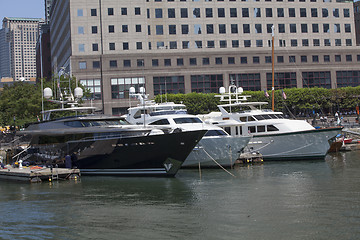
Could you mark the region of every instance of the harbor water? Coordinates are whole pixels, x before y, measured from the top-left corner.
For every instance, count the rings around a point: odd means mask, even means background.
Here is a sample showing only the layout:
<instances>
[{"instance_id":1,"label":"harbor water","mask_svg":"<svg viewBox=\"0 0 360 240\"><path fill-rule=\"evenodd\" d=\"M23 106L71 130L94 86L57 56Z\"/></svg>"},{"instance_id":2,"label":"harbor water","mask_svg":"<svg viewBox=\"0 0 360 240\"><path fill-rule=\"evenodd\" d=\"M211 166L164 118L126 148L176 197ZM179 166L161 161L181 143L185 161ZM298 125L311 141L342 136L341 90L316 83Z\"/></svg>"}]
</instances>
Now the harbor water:
<instances>
[{"instance_id":1,"label":"harbor water","mask_svg":"<svg viewBox=\"0 0 360 240\"><path fill-rule=\"evenodd\" d=\"M220 169L203 169L200 176L198 169L190 170L180 170L175 178L130 178L108 177L82 177L80 181L63 181L35 184L0 181L0 239L258 239L327 239L359 239L360 233L360 151L331 153L323 161L269 162L238 167L230 171L237 177L232 176Z\"/></svg>"}]
</instances>

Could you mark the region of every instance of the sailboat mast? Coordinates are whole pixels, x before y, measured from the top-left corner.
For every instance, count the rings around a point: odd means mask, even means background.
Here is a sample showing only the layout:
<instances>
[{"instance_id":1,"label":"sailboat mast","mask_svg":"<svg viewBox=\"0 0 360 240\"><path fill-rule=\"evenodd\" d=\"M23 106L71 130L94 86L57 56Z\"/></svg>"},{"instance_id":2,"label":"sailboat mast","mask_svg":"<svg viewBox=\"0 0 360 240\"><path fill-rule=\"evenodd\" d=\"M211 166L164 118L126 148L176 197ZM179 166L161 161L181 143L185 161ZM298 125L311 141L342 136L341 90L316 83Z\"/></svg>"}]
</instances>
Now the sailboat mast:
<instances>
[{"instance_id":1,"label":"sailboat mast","mask_svg":"<svg viewBox=\"0 0 360 240\"><path fill-rule=\"evenodd\" d=\"M271 57L272 61L272 111L274 111L274 61L275 63L274 54L274 26L273 24L271 28L272 30L272 59Z\"/></svg>"}]
</instances>

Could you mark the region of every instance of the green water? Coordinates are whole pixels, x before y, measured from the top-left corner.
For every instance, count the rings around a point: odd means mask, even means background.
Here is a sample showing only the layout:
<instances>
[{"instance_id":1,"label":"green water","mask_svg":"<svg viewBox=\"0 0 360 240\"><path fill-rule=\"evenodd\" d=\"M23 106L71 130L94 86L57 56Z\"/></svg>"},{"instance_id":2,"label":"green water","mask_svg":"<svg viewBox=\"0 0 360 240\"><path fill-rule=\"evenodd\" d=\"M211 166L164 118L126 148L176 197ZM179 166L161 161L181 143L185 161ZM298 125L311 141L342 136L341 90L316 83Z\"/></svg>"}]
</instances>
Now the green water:
<instances>
[{"instance_id":1,"label":"green water","mask_svg":"<svg viewBox=\"0 0 360 240\"><path fill-rule=\"evenodd\" d=\"M62 181L50 183L28 184L0 181L0 239L275 239L360 239L360 151L328 155L325 161L274 162L237 168L230 171L237 177L231 176L221 169L202 170L201 179L198 170L181 170L175 178L128 178L106 177L82 177L80 181Z\"/></svg>"}]
</instances>

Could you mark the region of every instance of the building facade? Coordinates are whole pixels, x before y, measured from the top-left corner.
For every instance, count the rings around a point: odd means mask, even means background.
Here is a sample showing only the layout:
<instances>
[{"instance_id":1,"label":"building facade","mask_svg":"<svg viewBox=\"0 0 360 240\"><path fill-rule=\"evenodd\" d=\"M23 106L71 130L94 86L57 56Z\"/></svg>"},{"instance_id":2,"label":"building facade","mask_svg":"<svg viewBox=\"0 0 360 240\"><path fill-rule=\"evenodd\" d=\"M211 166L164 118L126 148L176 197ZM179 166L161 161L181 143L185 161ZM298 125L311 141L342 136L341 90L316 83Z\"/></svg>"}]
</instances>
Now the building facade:
<instances>
[{"instance_id":1,"label":"building facade","mask_svg":"<svg viewBox=\"0 0 360 240\"><path fill-rule=\"evenodd\" d=\"M8 29L3 29L0 29L0 54L1 58L0 65L0 79L3 78L7 78L11 76L10 59L10 42L8 42L6 37L8 32Z\"/></svg>"},{"instance_id":2,"label":"building facade","mask_svg":"<svg viewBox=\"0 0 360 240\"><path fill-rule=\"evenodd\" d=\"M54 0L50 20L51 29L52 67L56 73L63 67L91 90L92 104L103 109L106 114L121 114L129 106L128 91L131 86L138 88L144 85L150 97L161 93L218 92L219 87L228 85L232 82L248 90L260 90L271 89L272 71L272 61L275 63L275 89L290 88L315 87L334 88L348 86L356 86L360 84L360 49L356 45L354 7L352 2L324 0L136 0L129 1L92 0ZM275 26L274 37L275 54L272 60L272 27Z\"/></svg>"},{"instance_id":3,"label":"building facade","mask_svg":"<svg viewBox=\"0 0 360 240\"><path fill-rule=\"evenodd\" d=\"M9 54L2 56L2 61L5 61L6 66L10 66L10 76L3 76L6 77L10 77L14 79L14 81L35 81L36 77L36 46L37 40L39 33L39 29L40 23L43 23L44 19L32 18L15 18L5 17L3 20L3 30L5 34L5 42L0 43L3 44L8 48Z\"/></svg>"}]
</instances>

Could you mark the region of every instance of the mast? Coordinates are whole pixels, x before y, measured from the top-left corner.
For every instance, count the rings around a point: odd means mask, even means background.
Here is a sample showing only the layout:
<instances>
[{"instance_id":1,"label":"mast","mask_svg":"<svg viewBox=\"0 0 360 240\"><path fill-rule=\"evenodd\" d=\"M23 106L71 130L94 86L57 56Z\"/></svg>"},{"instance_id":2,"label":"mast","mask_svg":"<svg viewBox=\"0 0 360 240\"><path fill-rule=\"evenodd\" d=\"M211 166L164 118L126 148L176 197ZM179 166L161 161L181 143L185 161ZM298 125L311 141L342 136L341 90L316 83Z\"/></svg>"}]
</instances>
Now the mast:
<instances>
[{"instance_id":1,"label":"mast","mask_svg":"<svg viewBox=\"0 0 360 240\"><path fill-rule=\"evenodd\" d=\"M272 30L272 111L274 111L274 61L275 63L274 58L274 29L275 29L273 24L271 28Z\"/></svg>"}]
</instances>

